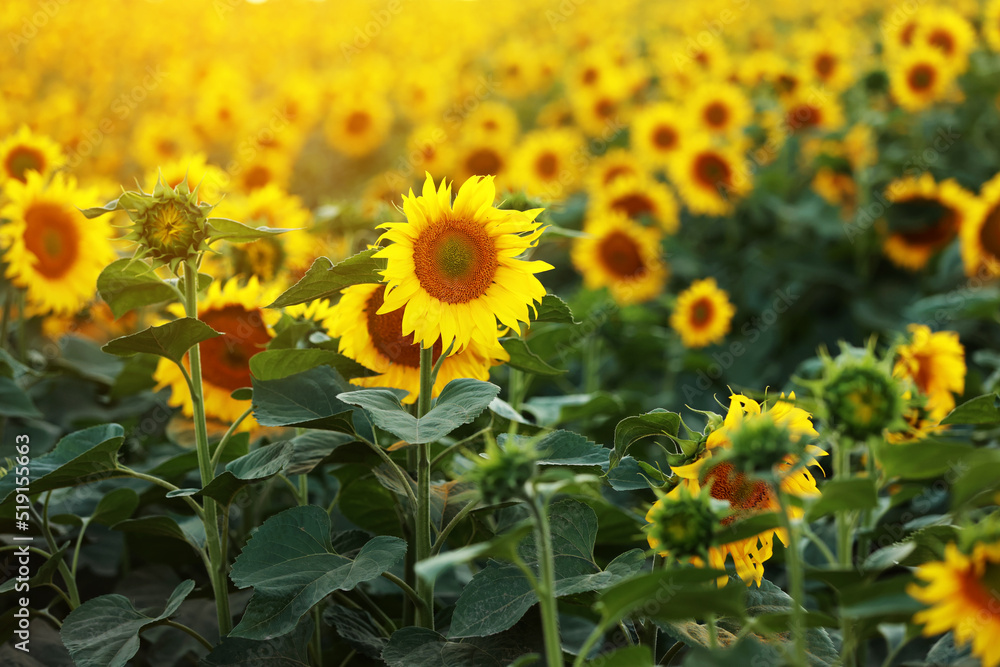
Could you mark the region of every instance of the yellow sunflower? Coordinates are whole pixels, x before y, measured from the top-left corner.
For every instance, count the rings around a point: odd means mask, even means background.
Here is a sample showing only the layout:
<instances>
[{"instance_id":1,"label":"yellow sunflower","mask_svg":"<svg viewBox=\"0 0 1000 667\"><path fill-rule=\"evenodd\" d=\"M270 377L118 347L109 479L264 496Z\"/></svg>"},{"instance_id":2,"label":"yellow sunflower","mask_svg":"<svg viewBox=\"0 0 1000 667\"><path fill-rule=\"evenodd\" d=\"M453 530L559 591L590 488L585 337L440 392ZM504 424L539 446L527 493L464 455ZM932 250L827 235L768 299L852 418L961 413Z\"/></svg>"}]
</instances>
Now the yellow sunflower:
<instances>
[{"instance_id":1,"label":"yellow sunflower","mask_svg":"<svg viewBox=\"0 0 1000 667\"><path fill-rule=\"evenodd\" d=\"M701 84L683 102L689 126L718 135L735 135L741 133L748 124L752 115L752 108L741 89L735 85L721 82L714 82Z\"/></svg>"},{"instance_id":2,"label":"yellow sunflower","mask_svg":"<svg viewBox=\"0 0 1000 667\"><path fill-rule=\"evenodd\" d=\"M34 172L46 176L64 164L63 150L57 143L45 136L35 134L26 126L22 126L18 131L0 142L0 186L10 180L26 182L28 172Z\"/></svg>"},{"instance_id":3,"label":"yellow sunflower","mask_svg":"<svg viewBox=\"0 0 1000 667\"><path fill-rule=\"evenodd\" d=\"M585 286L589 289L607 287L615 301L622 305L645 302L659 295L662 291L668 276L668 268L661 258L662 233L656 228L643 226L633 221L621 212L612 211L589 220L584 227L587 237L574 239L571 254L572 263L583 276Z\"/></svg>"},{"instance_id":4,"label":"yellow sunflower","mask_svg":"<svg viewBox=\"0 0 1000 667\"><path fill-rule=\"evenodd\" d=\"M658 225L668 234L676 233L679 225L679 214L677 202L668 186L647 175L627 176L623 175L614 179L606 186L593 193L593 201L591 205L591 216L598 217L614 212L622 213L636 221L643 221L648 218L652 222Z\"/></svg>"},{"instance_id":5,"label":"yellow sunflower","mask_svg":"<svg viewBox=\"0 0 1000 667\"><path fill-rule=\"evenodd\" d=\"M562 128L527 133L513 155L511 180L529 195L554 200L563 199L575 190L580 178L585 155L584 141L578 132L572 129Z\"/></svg>"},{"instance_id":6,"label":"yellow sunflower","mask_svg":"<svg viewBox=\"0 0 1000 667\"><path fill-rule=\"evenodd\" d=\"M976 209L964 220L960 231L961 251L967 276L975 276L981 269L991 276L1000 275L1000 172L992 179L981 186Z\"/></svg>"},{"instance_id":7,"label":"yellow sunflower","mask_svg":"<svg viewBox=\"0 0 1000 667\"><path fill-rule=\"evenodd\" d=\"M960 74L968 68L968 56L975 46L975 31L966 19L954 9L946 6L928 8L927 18L918 25L913 36L914 43L920 45L924 44L937 50L943 55L949 67Z\"/></svg>"},{"instance_id":8,"label":"yellow sunflower","mask_svg":"<svg viewBox=\"0 0 1000 667\"><path fill-rule=\"evenodd\" d=\"M366 387L389 387L403 389L409 392L402 403L414 403L419 396L420 346L414 342L413 335L402 335L403 310L399 309L385 314L377 314L384 301L385 284L361 284L344 289L340 301L332 308L328 322L330 335L339 339L339 352L379 374L374 376L351 379L351 383ZM509 360L509 356L495 336L491 343L485 346L474 340L462 350L449 356L442 362L431 394L436 397L448 382L461 378L488 380L490 367ZM442 352L442 345L439 341L433 345L433 360L437 362Z\"/></svg>"},{"instance_id":9,"label":"yellow sunflower","mask_svg":"<svg viewBox=\"0 0 1000 667\"><path fill-rule=\"evenodd\" d=\"M629 176L638 177L643 175L644 171L638 160L626 149L616 148L608 151L603 155L593 160L588 168L587 179L587 188L591 195L608 186L618 178Z\"/></svg>"},{"instance_id":10,"label":"yellow sunflower","mask_svg":"<svg viewBox=\"0 0 1000 667\"><path fill-rule=\"evenodd\" d=\"M496 145L503 146L511 146L521 130L517 116L513 108L499 101L486 101L475 107L468 115L463 124L463 134L471 134L480 136Z\"/></svg>"},{"instance_id":11,"label":"yellow sunflower","mask_svg":"<svg viewBox=\"0 0 1000 667\"><path fill-rule=\"evenodd\" d=\"M945 546L945 560L926 563L918 568L916 575L925 585L912 584L907 590L908 595L931 607L915 614L912 621L924 625L923 634L928 637L953 630L955 645L963 646L971 642L973 654L980 659L983 667L997 667L1000 663L1000 612L997 607L997 600L1000 596L997 581L997 573L1000 568L1000 543L989 544L977 543L970 554L962 553L953 542Z\"/></svg>"},{"instance_id":12,"label":"yellow sunflower","mask_svg":"<svg viewBox=\"0 0 1000 667\"><path fill-rule=\"evenodd\" d=\"M25 289L29 303L35 309L64 315L76 312L93 298L96 280L101 271L116 258L110 239L114 236L111 227L102 219L87 220L79 211L78 206L86 207L99 199L97 189L79 189L74 178L63 174L55 174L47 186L43 174L28 170L24 184L17 179L9 181L6 187L7 203L0 211L0 217L10 221L0 226L0 246L4 251L2 256L7 265L5 276L13 285Z\"/></svg>"},{"instance_id":13,"label":"yellow sunflower","mask_svg":"<svg viewBox=\"0 0 1000 667\"><path fill-rule=\"evenodd\" d=\"M636 154L644 163L656 167L665 167L681 146L686 129L681 124L682 113L678 107L665 101L648 105L637 111L633 119L630 131L630 144Z\"/></svg>"},{"instance_id":14,"label":"yellow sunflower","mask_svg":"<svg viewBox=\"0 0 1000 667\"><path fill-rule=\"evenodd\" d=\"M749 167L740 150L735 146L722 147L716 146L707 135L691 136L681 151L670 164L669 173L687 207L695 214L722 216L731 212L735 200L747 193L751 188Z\"/></svg>"},{"instance_id":15,"label":"yellow sunflower","mask_svg":"<svg viewBox=\"0 0 1000 667\"><path fill-rule=\"evenodd\" d=\"M243 287L234 279L224 283L217 281L212 283L199 304L199 319L223 335L200 343L205 410L208 417L232 424L246 409L248 403L231 399L231 393L237 389L251 386L249 359L264 349L274 335L270 328L280 316L280 311L262 308L277 295L277 290L263 288L256 277L251 277ZM193 416L193 406L185 377L176 364L166 359L161 359L154 374L158 389L168 387L172 390L169 405L182 408L183 415L189 417ZM167 310L176 317L184 316L183 306L173 303ZM248 430L257 422L251 417L243 421L241 430Z\"/></svg>"},{"instance_id":16,"label":"yellow sunflower","mask_svg":"<svg viewBox=\"0 0 1000 667\"><path fill-rule=\"evenodd\" d=\"M577 124L587 135L592 137L609 136L616 134L627 121L627 107L619 91L612 91L605 86L598 90L585 89L570 93L569 99L573 112L573 116Z\"/></svg>"},{"instance_id":17,"label":"yellow sunflower","mask_svg":"<svg viewBox=\"0 0 1000 667\"><path fill-rule=\"evenodd\" d=\"M844 125L844 113L840 103L834 94L810 89L789 95L782 100L784 110L781 120L783 131L792 134L804 134L815 130L824 131L836 130Z\"/></svg>"},{"instance_id":18,"label":"yellow sunflower","mask_svg":"<svg viewBox=\"0 0 1000 667\"><path fill-rule=\"evenodd\" d=\"M724 526L757 514L780 511L776 490L766 482L750 478L727 461L712 465L713 449L731 447L731 437L742 425L746 418L761 415L788 429L793 438L818 435L807 412L791 403L796 398L793 392L786 401L783 393L773 406L767 407L743 395L735 394L730 397L730 407L722 425L709 434L704 451L690 464L672 467L673 472L693 495L709 484L712 498L729 502L731 514L722 521ZM761 583L764 573L764 563L773 555L773 539L775 535L788 547L788 537L785 529L770 529L749 538L708 548L708 566L717 569L725 569L727 559L731 556L738 575L748 585ZM816 464L816 458L828 453L813 445L806 445L804 461L788 455L775 471L781 476L780 487L782 491L800 498L820 495L815 479L807 466ZM804 513L803 508L792 506L789 510L791 519L799 519ZM695 557L690 559L696 566L706 566L701 558ZM656 505L647 515L646 520L651 521ZM723 586L729 579L721 576L718 583ZM656 549L659 544L650 539L651 548Z\"/></svg>"},{"instance_id":19,"label":"yellow sunflower","mask_svg":"<svg viewBox=\"0 0 1000 667\"><path fill-rule=\"evenodd\" d=\"M939 422L956 406L955 395L962 395L965 387L966 365L963 347L956 332L946 331L934 333L926 325L912 324L908 327L910 340L896 349L897 358L893 370L893 376L911 380L920 392L927 397L926 411L931 419Z\"/></svg>"},{"instance_id":20,"label":"yellow sunflower","mask_svg":"<svg viewBox=\"0 0 1000 667\"><path fill-rule=\"evenodd\" d=\"M174 113L154 111L140 115L133 130L130 140L133 157L143 168L154 169L165 163L177 160L197 147L197 139L188 119Z\"/></svg>"},{"instance_id":21,"label":"yellow sunflower","mask_svg":"<svg viewBox=\"0 0 1000 667\"><path fill-rule=\"evenodd\" d=\"M991 0L983 7L982 26L982 31L985 39L990 48L994 51L1000 51L1000 0Z\"/></svg>"},{"instance_id":22,"label":"yellow sunflower","mask_svg":"<svg viewBox=\"0 0 1000 667\"><path fill-rule=\"evenodd\" d=\"M325 135L329 143L334 149L354 158L361 157L369 154L381 146L389 135L393 120L393 113L390 105L383 95L371 92L338 96L337 103L332 105L324 126Z\"/></svg>"},{"instance_id":23,"label":"yellow sunflower","mask_svg":"<svg viewBox=\"0 0 1000 667\"><path fill-rule=\"evenodd\" d=\"M908 111L915 112L920 111L945 98L954 80L955 74L954 68L950 66L944 55L936 48L926 45L921 45L904 51L896 62L892 63L889 74L890 82L890 92L897 103Z\"/></svg>"},{"instance_id":24,"label":"yellow sunflower","mask_svg":"<svg viewBox=\"0 0 1000 667\"><path fill-rule=\"evenodd\" d=\"M924 268L932 256L948 245L955 237L969 215L975 213L978 209L975 197L951 179L937 184L929 172L924 172L919 178L905 177L891 182L886 191L886 198L894 204L905 206L919 215L931 211L940 211L934 218L918 228L891 232L883 246L884 253L898 266L915 271Z\"/></svg>"},{"instance_id":25,"label":"yellow sunflower","mask_svg":"<svg viewBox=\"0 0 1000 667\"><path fill-rule=\"evenodd\" d=\"M452 170L455 160L455 151L444 128L434 124L425 124L414 129L407 139L407 160L416 168L439 178L447 174Z\"/></svg>"},{"instance_id":26,"label":"yellow sunflower","mask_svg":"<svg viewBox=\"0 0 1000 667\"><path fill-rule=\"evenodd\" d=\"M811 78L832 92L836 93L846 90L854 82L854 75L850 60L857 50L858 36L849 29L839 24L827 23L821 29L799 33L795 41L796 51L802 55L802 59Z\"/></svg>"},{"instance_id":27,"label":"yellow sunflower","mask_svg":"<svg viewBox=\"0 0 1000 667\"><path fill-rule=\"evenodd\" d=\"M852 175L827 167L818 169L811 183L812 189L831 205L841 208L844 219L849 219L854 213L854 208L856 203L857 189L855 181Z\"/></svg>"},{"instance_id":28,"label":"yellow sunflower","mask_svg":"<svg viewBox=\"0 0 1000 667\"><path fill-rule=\"evenodd\" d=\"M509 175L509 167L508 148L482 136L473 136L462 141L457 150L458 156L455 169L456 179L464 182L473 177L483 175L493 176L495 186L504 189Z\"/></svg>"},{"instance_id":29,"label":"yellow sunflower","mask_svg":"<svg viewBox=\"0 0 1000 667\"><path fill-rule=\"evenodd\" d=\"M497 320L515 330L529 319L529 309L544 296L545 290L534 274L553 268L545 262L518 259L524 252L536 246L544 227L535 220L541 209L527 211L505 210L493 207L496 194L493 178L488 176L471 177L462 185L452 204L451 187L443 181L436 191L432 177L427 175L421 196L403 196L403 209L407 221L380 225L388 230L380 237L394 242L374 255L387 259L387 267L382 273L388 285L379 315L403 308L402 330L428 349L440 339L446 350L453 342L455 351L461 351L474 339L489 349L497 336Z\"/></svg>"},{"instance_id":30,"label":"yellow sunflower","mask_svg":"<svg viewBox=\"0 0 1000 667\"><path fill-rule=\"evenodd\" d=\"M679 334L684 345L689 348L697 348L721 341L729 331L732 319L735 314L735 309L729 300L727 292L719 288L713 277L692 282L690 287L679 295L670 320L671 327Z\"/></svg>"}]
</instances>

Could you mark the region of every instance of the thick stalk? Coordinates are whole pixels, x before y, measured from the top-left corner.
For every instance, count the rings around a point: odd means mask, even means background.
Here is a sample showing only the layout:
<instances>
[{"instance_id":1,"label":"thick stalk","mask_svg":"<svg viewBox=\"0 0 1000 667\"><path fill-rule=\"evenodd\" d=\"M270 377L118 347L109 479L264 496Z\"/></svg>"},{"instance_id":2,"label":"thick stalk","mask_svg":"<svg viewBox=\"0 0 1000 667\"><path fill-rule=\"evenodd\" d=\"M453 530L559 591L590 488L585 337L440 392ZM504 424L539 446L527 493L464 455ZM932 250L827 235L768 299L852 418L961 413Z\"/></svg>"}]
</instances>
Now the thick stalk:
<instances>
[{"instance_id":1,"label":"thick stalk","mask_svg":"<svg viewBox=\"0 0 1000 667\"><path fill-rule=\"evenodd\" d=\"M563 663L554 585L555 581L554 564L550 526L545 505L536 495L530 500L535 518L537 553L539 569L539 576L536 587L536 591L539 598L546 658L548 667L561 667Z\"/></svg>"},{"instance_id":2,"label":"thick stalk","mask_svg":"<svg viewBox=\"0 0 1000 667\"><path fill-rule=\"evenodd\" d=\"M842 568L851 568L853 548L851 530L852 521L848 511L841 509L836 512L837 540L837 553L839 564ZM851 448L853 441L845 436L841 436L836 443L837 467L835 473L836 479L841 480L849 479L851 475L850 462ZM844 667L852 667L856 664L851 620L844 618L841 622L842 650L843 662Z\"/></svg>"},{"instance_id":3,"label":"thick stalk","mask_svg":"<svg viewBox=\"0 0 1000 667\"><path fill-rule=\"evenodd\" d=\"M418 449L417 471L418 475L417 492L417 510L415 520L416 563L429 558L431 554L430 485L430 443L416 445ZM417 419L422 418L430 409L432 389L433 348L421 348L420 359L420 386L417 404ZM423 627L433 629L434 619L433 582L423 577L417 577L416 588L418 595L424 601L426 608L417 608L417 624Z\"/></svg>"},{"instance_id":4,"label":"thick stalk","mask_svg":"<svg viewBox=\"0 0 1000 667\"><path fill-rule=\"evenodd\" d=\"M222 553L218 521L217 503L207 496L204 501L204 521L210 568L209 575L215 597L220 637L225 637L232 630L232 620L229 606L227 572L227 555ZM190 366L191 388L197 453L202 486L207 486L214 478L209 447L200 355L200 348L197 343L188 352ZM185 309L187 316L198 319L197 275L197 262L189 258L184 264Z\"/></svg>"},{"instance_id":5,"label":"thick stalk","mask_svg":"<svg viewBox=\"0 0 1000 667\"><path fill-rule=\"evenodd\" d=\"M787 497L784 491L779 490L778 494L781 511L781 521L788 535L788 547L785 551L786 557L786 563L792 601L792 618L791 629L794 648L795 664L801 667L808 667L805 638L804 607L804 573L802 561L800 555L800 533L797 522L792 521L789 513L790 509Z\"/></svg>"}]
</instances>

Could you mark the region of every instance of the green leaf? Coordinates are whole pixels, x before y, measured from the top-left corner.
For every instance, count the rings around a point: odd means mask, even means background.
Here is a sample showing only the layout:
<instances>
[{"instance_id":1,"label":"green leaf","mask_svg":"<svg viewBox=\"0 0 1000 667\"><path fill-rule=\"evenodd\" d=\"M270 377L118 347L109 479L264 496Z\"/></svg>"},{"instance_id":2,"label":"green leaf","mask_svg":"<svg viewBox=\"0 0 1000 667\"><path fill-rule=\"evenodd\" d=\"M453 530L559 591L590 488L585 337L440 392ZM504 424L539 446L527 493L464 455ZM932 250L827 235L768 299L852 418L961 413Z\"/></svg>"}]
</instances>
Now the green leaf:
<instances>
[{"instance_id":1,"label":"green leaf","mask_svg":"<svg viewBox=\"0 0 1000 667\"><path fill-rule=\"evenodd\" d=\"M291 459L285 470L286 475L306 474L322 463L324 459L340 446L356 442L357 438L351 434L317 431L313 431L297 436L290 441L293 447Z\"/></svg>"},{"instance_id":2,"label":"green leaf","mask_svg":"<svg viewBox=\"0 0 1000 667\"><path fill-rule=\"evenodd\" d=\"M450 381L442 390L433 408L419 420L406 410L395 393L385 389L371 389L348 392L336 396L339 400L362 408L374 424L410 444L418 444L432 442L444 437L460 426L475 420L499 393L499 387L490 383L468 378Z\"/></svg>"},{"instance_id":3,"label":"green leaf","mask_svg":"<svg viewBox=\"0 0 1000 667\"><path fill-rule=\"evenodd\" d=\"M344 377L357 376L358 363L333 350L317 349L292 349L265 350L252 356L249 363L252 375L261 380L274 380L283 378L320 366L329 366L335 369Z\"/></svg>"},{"instance_id":4,"label":"green leaf","mask_svg":"<svg viewBox=\"0 0 1000 667\"><path fill-rule=\"evenodd\" d=\"M875 573L880 572L900 564L919 546L913 542L901 542L884 547L873 553L865 559L861 569L868 573Z\"/></svg>"},{"instance_id":5,"label":"green leaf","mask_svg":"<svg viewBox=\"0 0 1000 667\"><path fill-rule=\"evenodd\" d=\"M67 542L65 546L53 553L41 563L27 581L29 589L42 587L52 583L52 577L58 570L59 564L63 562L66 553L71 547L71 543ZM0 586L0 594L8 593L14 591L18 584L23 582L20 577L10 576ZM35 562L34 556L31 563Z\"/></svg>"},{"instance_id":6,"label":"green leaf","mask_svg":"<svg viewBox=\"0 0 1000 667\"><path fill-rule=\"evenodd\" d=\"M418 576L433 581L442 573L453 568L458 565L488 556L494 558L512 561L517 557L517 545L532 531L532 526L528 521L485 542L479 542L465 547L444 552L431 558L418 562L415 566L415 570Z\"/></svg>"},{"instance_id":7,"label":"green leaf","mask_svg":"<svg viewBox=\"0 0 1000 667\"><path fill-rule=\"evenodd\" d=\"M564 300L552 294L546 294L537 309L537 314L532 322L549 322L563 324L580 324L574 318L571 310Z\"/></svg>"},{"instance_id":8,"label":"green leaf","mask_svg":"<svg viewBox=\"0 0 1000 667\"><path fill-rule=\"evenodd\" d=\"M312 667L308 654L310 640L314 631L314 623L301 623L293 632L283 636L261 641L227 636L199 663L205 667L245 667L265 664L269 667Z\"/></svg>"},{"instance_id":9,"label":"green leaf","mask_svg":"<svg viewBox=\"0 0 1000 667\"><path fill-rule=\"evenodd\" d=\"M527 344L523 339L515 337L501 339L501 344L508 353L510 357L508 365L519 370L533 374L547 376L560 375L566 372L566 369L558 369L550 365L530 350Z\"/></svg>"},{"instance_id":10,"label":"green leaf","mask_svg":"<svg viewBox=\"0 0 1000 667\"><path fill-rule=\"evenodd\" d=\"M174 288L162 280L146 262L129 258L115 261L103 269L97 280L97 287L100 297L107 303L116 319L133 309L174 299L178 296Z\"/></svg>"},{"instance_id":11,"label":"green leaf","mask_svg":"<svg viewBox=\"0 0 1000 667\"><path fill-rule=\"evenodd\" d=\"M201 494L214 499L224 506L228 506L236 495L245 487L252 483L266 480L281 472L290 463L294 449L293 443L285 441L262 447L229 463L225 470L200 491Z\"/></svg>"},{"instance_id":12,"label":"green leaf","mask_svg":"<svg viewBox=\"0 0 1000 667\"><path fill-rule=\"evenodd\" d=\"M637 460L630 456L626 456L619 461L617 465L607 471L604 477L614 490L619 491L647 490L650 486L647 473Z\"/></svg>"},{"instance_id":13,"label":"green leaf","mask_svg":"<svg viewBox=\"0 0 1000 667\"><path fill-rule=\"evenodd\" d=\"M844 618L857 619L877 619L880 623L893 621L908 622L914 613L924 608L922 604L907 594L906 589L914 580L910 574L872 582L867 581L841 588L840 593L840 613Z\"/></svg>"},{"instance_id":14,"label":"green leaf","mask_svg":"<svg viewBox=\"0 0 1000 667\"><path fill-rule=\"evenodd\" d=\"M740 616L743 612L746 587L731 585L719 588L714 581L721 576L727 576L724 571L687 567L678 567L634 576L611 587L602 592L595 606L601 614L604 625L608 626L634 613L649 618L668 620L688 619L702 617L710 613L722 615Z\"/></svg>"},{"instance_id":15,"label":"green leaf","mask_svg":"<svg viewBox=\"0 0 1000 667\"><path fill-rule=\"evenodd\" d=\"M953 632L949 631L942 636L931 648L927 655L926 665L960 667L978 667L982 663L972 655L972 642L968 641L959 646L956 645Z\"/></svg>"},{"instance_id":16,"label":"green leaf","mask_svg":"<svg viewBox=\"0 0 1000 667\"><path fill-rule=\"evenodd\" d=\"M525 647L524 637L473 638L453 641L430 629L410 626L401 628L392 634L381 655L382 660L390 667L506 667L523 654L531 651Z\"/></svg>"},{"instance_id":17,"label":"green leaf","mask_svg":"<svg viewBox=\"0 0 1000 667\"><path fill-rule=\"evenodd\" d=\"M241 621L230 635L252 639L262 639L289 633L311 608L335 590L350 590L359 583L376 578L402 560L407 544L399 538L384 536L375 537L365 544L353 560L333 553L330 535L330 517L324 509L314 506L305 506L289 509L270 518L256 531L233 564L231 578L239 588L254 587L254 593Z\"/></svg>"},{"instance_id":18,"label":"green leaf","mask_svg":"<svg viewBox=\"0 0 1000 667\"><path fill-rule=\"evenodd\" d=\"M113 529L119 531L154 535L176 539L187 543L197 550L203 549L206 543L206 539L203 522L197 516L183 516L170 514L168 515L157 515L140 517L119 522L114 525Z\"/></svg>"},{"instance_id":19,"label":"green leaf","mask_svg":"<svg viewBox=\"0 0 1000 667\"><path fill-rule=\"evenodd\" d=\"M611 456L611 466L614 467L625 455L633 444L645 438L655 436L676 436L680 426L680 417L677 413L669 412L663 409L656 409L648 413L625 418L618 423L615 430L615 449Z\"/></svg>"},{"instance_id":20,"label":"green leaf","mask_svg":"<svg viewBox=\"0 0 1000 667\"><path fill-rule=\"evenodd\" d=\"M327 366L319 366L284 378L273 380L262 380L252 377L253 391L252 404L256 420L263 426L290 426L328 430L351 430L350 416L345 414L355 409L337 397L351 388L337 371Z\"/></svg>"},{"instance_id":21,"label":"green leaf","mask_svg":"<svg viewBox=\"0 0 1000 667\"><path fill-rule=\"evenodd\" d=\"M899 477L905 479L926 479L941 476L963 464L963 460L975 451L974 447L968 444L928 439L907 443L880 443L877 452L877 458L888 478Z\"/></svg>"},{"instance_id":22,"label":"green leaf","mask_svg":"<svg viewBox=\"0 0 1000 667\"><path fill-rule=\"evenodd\" d=\"M649 647L640 645L636 645L617 650L607 654L603 654L594 660L585 662L583 667L654 667L655 664Z\"/></svg>"},{"instance_id":23,"label":"green leaf","mask_svg":"<svg viewBox=\"0 0 1000 667\"><path fill-rule=\"evenodd\" d=\"M159 326L153 326L137 333L114 339L102 347L103 352L119 356L130 356L137 353L147 353L167 358L179 364L187 351L196 344L223 335L199 320L187 316Z\"/></svg>"},{"instance_id":24,"label":"green leaf","mask_svg":"<svg viewBox=\"0 0 1000 667\"><path fill-rule=\"evenodd\" d=\"M1000 424L1000 396L995 392L974 398L958 406L942 420L941 425L956 424L985 425L995 425Z\"/></svg>"},{"instance_id":25,"label":"green leaf","mask_svg":"<svg viewBox=\"0 0 1000 667\"><path fill-rule=\"evenodd\" d=\"M138 651L140 642L139 636L142 631L171 617L195 587L194 580L185 580L176 587L168 600L162 613L152 616L139 612L128 598L116 594L99 596L85 602L74 610L66 617L60 632L63 642L78 667L124 667Z\"/></svg>"},{"instance_id":26,"label":"green leaf","mask_svg":"<svg viewBox=\"0 0 1000 667\"><path fill-rule=\"evenodd\" d=\"M533 444L539 458L536 462L540 465L593 466L607 467L611 450L591 441L584 436L576 433L564 430L559 430L548 433ZM503 447L509 439L508 434L499 434L498 441ZM522 436L515 436L517 442L526 442L532 439Z\"/></svg>"},{"instance_id":27,"label":"green leaf","mask_svg":"<svg viewBox=\"0 0 1000 667\"><path fill-rule=\"evenodd\" d=\"M303 277L278 297L268 308L280 308L320 299L337 297L342 289L357 284L381 282L382 263L372 257L379 249L369 249L346 259L336 265L326 257L318 257Z\"/></svg>"},{"instance_id":28,"label":"green leaf","mask_svg":"<svg viewBox=\"0 0 1000 667\"><path fill-rule=\"evenodd\" d=\"M523 410L532 414L539 425L549 427L584 419L591 420L606 415L619 413L623 408L622 400L613 394L606 392L601 391L590 394L579 394L560 396L544 396L534 397L522 405Z\"/></svg>"},{"instance_id":29,"label":"green leaf","mask_svg":"<svg viewBox=\"0 0 1000 667\"><path fill-rule=\"evenodd\" d=\"M808 521L814 521L825 515L832 514L840 510L866 510L876 508L878 503L876 484L874 480L866 478L853 478L849 479L836 479L825 482L821 488L822 495L808 508Z\"/></svg>"},{"instance_id":30,"label":"green leaf","mask_svg":"<svg viewBox=\"0 0 1000 667\"><path fill-rule=\"evenodd\" d=\"M292 230L284 228L273 228L264 226L256 227L249 226L234 220L223 218L211 218L207 219L208 227L208 235L209 243L221 240L225 240L231 243L249 243L259 239L273 237Z\"/></svg>"},{"instance_id":31,"label":"green leaf","mask_svg":"<svg viewBox=\"0 0 1000 667\"><path fill-rule=\"evenodd\" d=\"M31 461L29 472L29 487L32 495L51 490L125 475L117 471L117 453L124 441L124 430L119 424L105 424L75 432L61 439L50 452ZM14 492L16 475L8 474L0 479L0 501L4 501Z\"/></svg>"},{"instance_id":32,"label":"green leaf","mask_svg":"<svg viewBox=\"0 0 1000 667\"><path fill-rule=\"evenodd\" d=\"M38 419L43 417L36 407L31 399L17 384L12 378L0 377L0 417L14 417L34 419Z\"/></svg>"},{"instance_id":33,"label":"green leaf","mask_svg":"<svg viewBox=\"0 0 1000 667\"><path fill-rule=\"evenodd\" d=\"M381 634L371 615L363 609L354 609L337 604L330 604L323 613L323 621L334 627L338 635L354 649L359 653L375 660L379 660L387 641Z\"/></svg>"}]
</instances>

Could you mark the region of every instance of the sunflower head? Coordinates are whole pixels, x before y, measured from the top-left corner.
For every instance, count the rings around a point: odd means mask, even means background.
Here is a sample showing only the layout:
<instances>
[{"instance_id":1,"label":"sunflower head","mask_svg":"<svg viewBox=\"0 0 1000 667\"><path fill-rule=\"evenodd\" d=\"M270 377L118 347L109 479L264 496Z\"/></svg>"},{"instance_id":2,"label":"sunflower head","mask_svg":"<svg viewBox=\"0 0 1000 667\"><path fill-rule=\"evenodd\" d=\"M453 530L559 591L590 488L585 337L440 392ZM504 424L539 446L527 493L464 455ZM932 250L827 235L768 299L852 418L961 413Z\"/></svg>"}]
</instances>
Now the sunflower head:
<instances>
[{"instance_id":1,"label":"sunflower head","mask_svg":"<svg viewBox=\"0 0 1000 667\"><path fill-rule=\"evenodd\" d=\"M870 345L862 350L846 346L835 359L823 357L825 372L820 392L831 425L857 441L881 434L887 429L893 429L903 424L904 402L902 398L903 389L893 377L883 360L877 360Z\"/></svg>"},{"instance_id":2,"label":"sunflower head","mask_svg":"<svg viewBox=\"0 0 1000 667\"><path fill-rule=\"evenodd\" d=\"M693 493L688 486L681 484L668 494L664 495L651 507L646 516L647 539L651 547L677 558L706 557L708 548L714 544L716 532L721 519L712 505L712 500L707 488Z\"/></svg>"},{"instance_id":3,"label":"sunflower head","mask_svg":"<svg viewBox=\"0 0 1000 667\"><path fill-rule=\"evenodd\" d=\"M759 472L767 476L771 470L790 455L798 456L802 454L804 443L801 438L794 437L787 425L776 421L768 411L763 413L748 416L730 436L732 445L730 457L736 467L750 473Z\"/></svg>"},{"instance_id":4,"label":"sunflower head","mask_svg":"<svg viewBox=\"0 0 1000 667\"><path fill-rule=\"evenodd\" d=\"M503 449L490 439L487 443L486 451L468 475L480 490L484 504L497 504L524 496L524 486L535 477L537 468L533 449L529 446L510 438Z\"/></svg>"}]
</instances>

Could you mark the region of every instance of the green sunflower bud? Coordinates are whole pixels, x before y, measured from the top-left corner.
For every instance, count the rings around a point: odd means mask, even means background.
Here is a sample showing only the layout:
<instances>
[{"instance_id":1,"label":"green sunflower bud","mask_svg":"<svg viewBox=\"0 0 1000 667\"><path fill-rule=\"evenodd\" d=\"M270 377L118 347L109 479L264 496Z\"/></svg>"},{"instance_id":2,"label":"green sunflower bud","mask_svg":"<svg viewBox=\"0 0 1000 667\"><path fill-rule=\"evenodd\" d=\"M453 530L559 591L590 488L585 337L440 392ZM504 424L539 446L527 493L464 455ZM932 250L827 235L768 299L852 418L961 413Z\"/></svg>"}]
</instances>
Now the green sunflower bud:
<instances>
[{"instance_id":1,"label":"green sunflower bud","mask_svg":"<svg viewBox=\"0 0 1000 667\"><path fill-rule=\"evenodd\" d=\"M696 495L691 494L688 488L683 485L669 495L661 497L652 507L646 517L649 523L647 527L649 544L660 552L669 552L674 558L685 558L693 556L705 556L709 547L714 544L716 531L719 523L719 516L713 508L706 488Z\"/></svg>"},{"instance_id":2,"label":"green sunflower bud","mask_svg":"<svg viewBox=\"0 0 1000 667\"><path fill-rule=\"evenodd\" d=\"M904 410L903 389L893 377L885 360L876 360L870 345L864 352L847 346L836 359L825 359L826 370L821 387L821 394L831 425L850 437L859 440L882 434L885 430L905 426L903 415Z\"/></svg>"},{"instance_id":3,"label":"green sunflower bud","mask_svg":"<svg viewBox=\"0 0 1000 667\"><path fill-rule=\"evenodd\" d=\"M490 440L487 444L486 452L469 475L481 492L484 504L496 504L524 496L524 486L536 476L536 464L534 452L526 446L509 440L505 449L501 449L496 443Z\"/></svg>"},{"instance_id":4,"label":"green sunflower bud","mask_svg":"<svg viewBox=\"0 0 1000 667\"><path fill-rule=\"evenodd\" d=\"M790 430L785 426L777 423L766 414L748 416L739 427L730 436L732 446L728 457L733 463L735 467L749 473L756 472L770 473L776 465L783 461L789 455L801 456L805 442L800 438L793 438Z\"/></svg>"}]
</instances>

